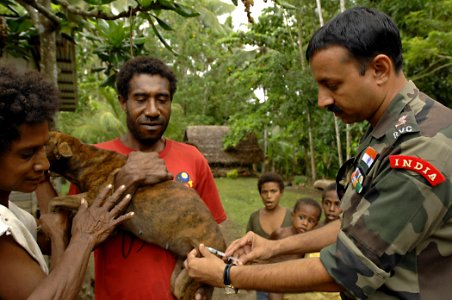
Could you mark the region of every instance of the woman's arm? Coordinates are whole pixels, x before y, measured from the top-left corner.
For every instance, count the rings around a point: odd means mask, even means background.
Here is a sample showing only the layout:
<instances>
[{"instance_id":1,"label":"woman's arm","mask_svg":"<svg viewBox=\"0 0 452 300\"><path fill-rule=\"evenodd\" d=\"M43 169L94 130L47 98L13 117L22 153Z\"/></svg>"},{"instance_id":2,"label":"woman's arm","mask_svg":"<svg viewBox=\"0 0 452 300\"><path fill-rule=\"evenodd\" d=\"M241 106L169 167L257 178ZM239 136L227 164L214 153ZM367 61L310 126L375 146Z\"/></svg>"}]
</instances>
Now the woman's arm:
<instances>
[{"instance_id":1,"label":"woman's arm","mask_svg":"<svg viewBox=\"0 0 452 300\"><path fill-rule=\"evenodd\" d=\"M46 213L41 215L39 221L39 226L41 230L37 232L40 233L42 241L40 245L41 249L44 249L42 245L51 246L47 253L43 252L44 253L50 255L50 265L52 269L59 263L61 259L68 244L70 238L69 233L69 212L62 211L57 213Z\"/></svg>"},{"instance_id":2,"label":"woman's arm","mask_svg":"<svg viewBox=\"0 0 452 300\"><path fill-rule=\"evenodd\" d=\"M35 191L35 194L38 202L38 206L40 211L40 214L44 214L48 212L48 204L50 200L58 195L55 189L51 183L49 173L47 173L44 180L40 182Z\"/></svg>"},{"instance_id":3,"label":"woman's arm","mask_svg":"<svg viewBox=\"0 0 452 300\"><path fill-rule=\"evenodd\" d=\"M36 261L29 255L27 251L23 248L11 236L2 235L0 239L0 298L5 300L12 299L26 299L33 291L37 283L43 280L46 275Z\"/></svg>"},{"instance_id":4,"label":"woman's arm","mask_svg":"<svg viewBox=\"0 0 452 300\"><path fill-rule=\"evenodd\" d=\"M117 225L131 218L133 214L120 215L132 198L128 195L118 202L125 189L122 185L111 197L107 197L112 187L110 186L101 192L89 209L86 201L82 201L79 209L73 220L71 233L72 237L68 246L62 255L60 260L47 277L41 269L36 261L32 259L24 249L18 245L11 236L0 236L0 284L0 299L75 299L79 292L87 265L90 253L96 245L105 240Z\"/></svg>"}]
</instances>

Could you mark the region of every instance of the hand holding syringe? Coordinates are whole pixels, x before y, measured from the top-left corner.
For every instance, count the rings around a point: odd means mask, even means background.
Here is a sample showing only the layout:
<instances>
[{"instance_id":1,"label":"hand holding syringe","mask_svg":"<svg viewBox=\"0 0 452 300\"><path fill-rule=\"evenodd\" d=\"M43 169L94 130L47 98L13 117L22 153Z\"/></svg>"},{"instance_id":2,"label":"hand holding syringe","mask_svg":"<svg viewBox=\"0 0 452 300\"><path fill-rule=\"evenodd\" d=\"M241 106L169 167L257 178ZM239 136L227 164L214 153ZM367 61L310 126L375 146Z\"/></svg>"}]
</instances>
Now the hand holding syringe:
<instances>
[{"instance_id":1,"label":"hand holding syringe","mask_svg":"<svg viewBox=\"0 0 452 300\"><path fill-rule=\"evenodd\" d=\"M208 251L224 259L225 253L218 250L214 248L210 247L205 247L209 250ZM231 264L238 265L238 259L234 257L231 256L227 258L227 262Z\"/></svg>"}]
</instances>

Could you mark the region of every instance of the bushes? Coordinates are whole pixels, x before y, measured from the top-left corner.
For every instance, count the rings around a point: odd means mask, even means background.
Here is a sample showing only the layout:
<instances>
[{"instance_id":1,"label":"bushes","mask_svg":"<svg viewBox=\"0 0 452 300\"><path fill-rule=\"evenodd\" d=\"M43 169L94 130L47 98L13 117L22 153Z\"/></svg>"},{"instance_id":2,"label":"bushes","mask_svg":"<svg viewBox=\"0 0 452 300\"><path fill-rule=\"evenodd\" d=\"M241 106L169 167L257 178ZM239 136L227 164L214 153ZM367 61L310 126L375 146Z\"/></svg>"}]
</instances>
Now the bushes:
<instances>
[{"instance_id":1,"label":"bushes","mask_svg":"<svg viewBox=\"0 0 452 300\"><path fill-rule=\"evenodd\" d=\"M226 175L226 177L230 179L234 179L238 178L238 171L237 169L233 169L229 171L228 171Z\"/></svg>"}]
</instances>

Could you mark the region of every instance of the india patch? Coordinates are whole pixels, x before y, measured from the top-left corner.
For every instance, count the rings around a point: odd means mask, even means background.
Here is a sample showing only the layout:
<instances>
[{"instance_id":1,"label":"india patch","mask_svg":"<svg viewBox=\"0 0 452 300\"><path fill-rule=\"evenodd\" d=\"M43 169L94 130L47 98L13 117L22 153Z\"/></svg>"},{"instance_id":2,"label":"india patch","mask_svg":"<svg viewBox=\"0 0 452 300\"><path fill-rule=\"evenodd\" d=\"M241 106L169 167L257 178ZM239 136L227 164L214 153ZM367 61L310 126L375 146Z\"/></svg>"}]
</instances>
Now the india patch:
<instances>
[{"instance_id":1,"label":"india patch","mask_svg":"<svg viewBox=\"0 0 452 300\"><path fill-rule=\"evenodd\" d=\"M404 169L411 170L421 175L433 186L435 186L445 181L445 176L431 164L429 162L414 156L394 155L389 155L390 164L391 168L398 169Z\"/></svg>"}]
</instances>

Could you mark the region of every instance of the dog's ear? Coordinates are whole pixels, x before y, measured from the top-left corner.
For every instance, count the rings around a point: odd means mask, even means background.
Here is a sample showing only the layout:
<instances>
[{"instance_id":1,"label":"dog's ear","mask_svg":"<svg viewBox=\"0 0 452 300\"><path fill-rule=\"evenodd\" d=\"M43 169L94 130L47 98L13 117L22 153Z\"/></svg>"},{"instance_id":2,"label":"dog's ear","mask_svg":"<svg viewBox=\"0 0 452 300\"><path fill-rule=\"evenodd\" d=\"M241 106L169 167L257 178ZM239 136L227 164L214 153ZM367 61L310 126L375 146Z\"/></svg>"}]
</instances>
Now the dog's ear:
<instances>
[{"instance_id":1,"label":"dog's ear","mask_svg":"<svg viewBox=\"0 0 452 300\"><path fill-rule=\"evenodd\" d=\"M71 157L73 156L72 151L68 143L66 142L61 142L63 143L59 143L57 147L58 147L58 151L59 155L66 158Z\"/></svg>"}]
</instances>

